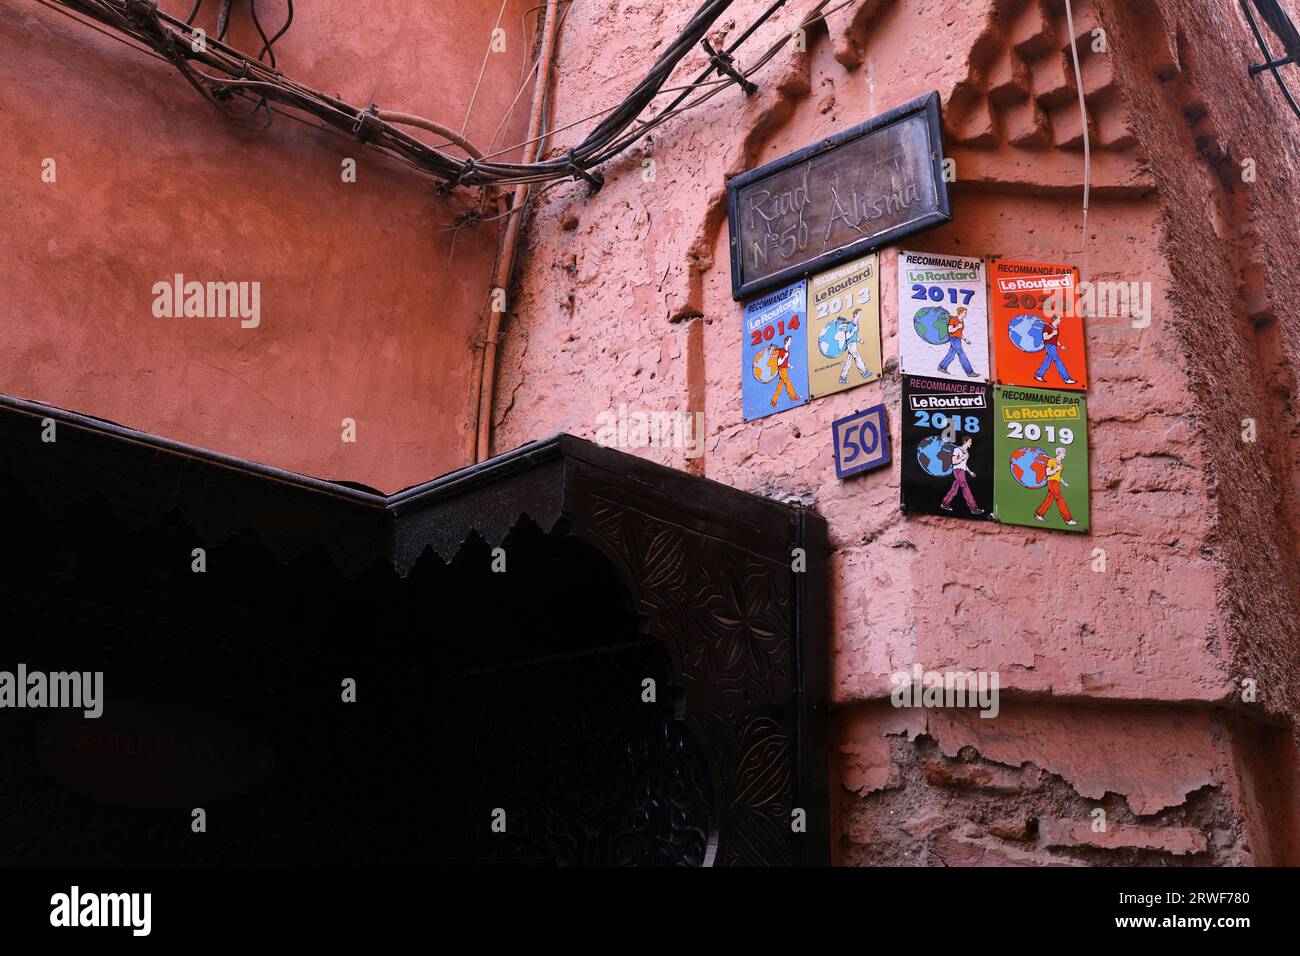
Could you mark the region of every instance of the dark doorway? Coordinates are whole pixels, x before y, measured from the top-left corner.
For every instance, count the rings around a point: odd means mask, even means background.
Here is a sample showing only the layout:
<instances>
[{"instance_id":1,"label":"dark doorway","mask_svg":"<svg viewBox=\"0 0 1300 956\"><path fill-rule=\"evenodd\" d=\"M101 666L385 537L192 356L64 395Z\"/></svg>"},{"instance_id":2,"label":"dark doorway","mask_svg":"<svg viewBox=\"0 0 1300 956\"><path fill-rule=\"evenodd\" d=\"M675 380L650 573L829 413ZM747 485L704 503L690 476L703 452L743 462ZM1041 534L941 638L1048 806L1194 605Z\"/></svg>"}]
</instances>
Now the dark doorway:
<instances>
[{"instance_id":1,"label":"dark doorway","mask_svg":"<svg viewBox=\"0 0 1300 956\"><path fill-rule=\"evenodd\" d=\"M175 512L148 526L130 529L98 495L58 515L46 514L12 481L0 485L0 520L9 531L3 570L9 622L4 667L23 661L29 672L103 670L108 694L104 716L95 721L50 710L13 710L2 726L4 781L21 802L0 828L4 863L274 863L703 864L707 859L715 814L709 771L689 733L673 713L668 657L656 640L640 634L619 580L593 550L523 523L502 543L504 571L482 539L468 541L450 565L427 553L405 580L383 567L349 581L319 551L280 566L250 532L209 549L205 573L191 573L190 554L203 545ZM206 811L206 833L192 832L194 808ZM343 680L356 681L356 703L343 701Z\"/></svg>"},{"instance_id":2,"label":"dark doorway","mask_svg":"<svg viewBox=\"0 0 1300 956\"><path fill-rule=\"evenodd\" d=\"M0 553L0 672L103 674L103 715L90 720L77 709L5 708L0 727L0 864L216 864L699 865L808 863L826 858L825 672L819 572L825 530L814 516L562 436L392 496L237 462L69 413L0 400L0 527L7 529ZM33 438L52 414L62 425L57 446ZM810 551L808 575L791 570L795 549Z\"/></svg>"}]
</instances>

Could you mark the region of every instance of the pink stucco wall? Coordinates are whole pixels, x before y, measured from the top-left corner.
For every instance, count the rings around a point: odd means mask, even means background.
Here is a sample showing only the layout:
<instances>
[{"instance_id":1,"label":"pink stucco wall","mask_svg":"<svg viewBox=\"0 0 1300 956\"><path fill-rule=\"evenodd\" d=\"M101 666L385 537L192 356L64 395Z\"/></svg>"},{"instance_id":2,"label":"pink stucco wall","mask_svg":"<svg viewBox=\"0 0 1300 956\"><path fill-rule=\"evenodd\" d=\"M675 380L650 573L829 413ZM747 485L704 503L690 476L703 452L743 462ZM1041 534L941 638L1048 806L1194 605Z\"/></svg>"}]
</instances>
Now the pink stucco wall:
<instances>
[{"instance_id":1,"label":"pink stucco wall","mask_svg":"<svg viewBox=\"0 0 1300 956\"><path fill-rule=\"evenodd\" d=\"M351 479L392 490L462 466L471 352L495 257L498 225L452 230L473 203L472 195L437 196L433 181L348 139L280 116L266 132L251 131L207 105L171 65L154 60L36 3L18 3L0 17L0 246L0 391L108 418L142 430L316 476ZM294 23L274 49L285 75L354 103L419 114L460 129L502 4L345 3L298 3ZM502 148L524 140L531 82L503 125L531 61L537 12L522 0L510 0L501 19L506 48L489 56L466 132L473 143ZM177 273L194 280L261 282L261 325L245 330L232 320L154 318L152 285ZM234 5L231 43L256 53L246 5ZM284 5L261 3L261 16L278 28ZM344 183L341 162L351 156L359 163L356 183ZM161 6L176 16L189 13L189 0L170 0ZM56 160L57 182L41 181L44 159ZM342 442L344 418L356 421L356 443ZM216 2L197 21L213 33Z\"/></svg>"},{"instance_id":2,"label":"pink stucco wall","mask_svg":"<svg viewBox=\"0 0 1300 956\"><path fill-rule=\"evenodd\" d=\"M1294 197L1300 193L1300 130L1265 77L1249 80L1244 67L1258 58L1236 5L1176 0L1073 0L1093 147L1091 215L1081 230L1082 132L1059 3L1042 0L858 0L809 31L806 52L782 51L760 76L756 96L729 89L608 166L602 191L566 183L538 199L509 295L494 413L496 452L560 430L595 439L603 411L703 411L706 450L625 449L742 489L815 507L831 524L835 854L845 864L1300 863L1295 722L1300 664L1300 419L1296 408L1300 285ZM203 103L174 72L33 3L0 20L0 243L0 389L291 470L394 489L462 465L471 355L497 243L495 226L450 231L474 197L435 195L427 181L332 135L281 119L268 133L244 130ZM900 391L894 249L883 252L883 380L753 424L740 415L739 305L730 300L724 180L933 89L944 99L946 153L957 160L953 223L907 242L912 249L1076 263L1085 279L1149 282L1156 299L1149 328L1115 315L1089 322L1092 533L1085 536L900 515L897 466L844 482L835 480L828 426L848 411L885 401L896 440ZM334 3L303 4L278 53L286 73L351 101L422 114L459 128L499 4ZM588 127L564 128L630 90L694 4L661 0L603 0L568 4L559 39L550 156L566 150ZM999 718L889 707L889 675L912 666L997 670L1004 690ZM262 282L261 327L152 317L152 285L178 272L201 279ZM467 133L487 144L525 79L535 5L511 0L502 21L508 49L490 60ZM739 54L741 63L793 28L809 4L789 3ZM713 37L723 44L768 6L768 0L736 0ZM496 144L522 141L529 85ZM341 182L340 161L359 159L358 183ZM340 441L341 419L357 420L357 444ZM58 160L58 183L40 181L44 158ZM1090 50L1096 26L1106 29L1107 53ZM1100 807L1111 823L1104 835L1088 826ZM1256 683L1257 702L1241 700L1241 680ZM1241 180L1242 160L1255 159L1256 181ZM1257 441L1242 441L1243 419L1254 420Z\"/></svg>"},{"instance_id":3,"label":"pink stucco wall","mask_svg":"<svg viewBox=\"0 0 1300 956\"><path fill-rule=\"evenodd\" d=\"M707 440L702 458L665 448L627 449L759 494L804 502L828 517L832 535L833 696L837 704L839 859L844 862L1273 862L1296 858L1295 758L1285 723L1294 714L1299 640L1296 571L1296 350L1294 226L1300 132L1272 90L1244 75L1253 54L1240 13L1177 2L1074 4L1093 145L1093 192L1086 236L1081 229L1082 133L1059 4L1006 1L873 0L832 15L827 29L811 30L807 53L782 52L749 100L733 89L656 132L653 143L608 169L608 185L593 197L581 183L551 191L531 227L515 298L519 318L507 329L496 413L498 451L560 429L595 438L601 414L622 404L645 411L704 411ZM944 98L948 154L957 160L953 223L907 242L909 249L1077 263L1085 279L1149 282L1156 299L1150 327L1135 328L1130 317L1100 317L1089 323L1092 534L1080 536L899 514L898 467L843 482L835 480L829 429L833 419L884 400L898 436L896 249L882 254L884 380L749 424L739 408L740 307L730 299L724 179L936 88ZM556 126L580 117L634 80L644 51L682 26L686 4L618 2L573 7L561 38ZM902 714L887 706L890 673L922 666L999 671L1005 700L999 720ZM759 50L795 26L803 8L792 4L745 49ZM767 5L739 1L714 39L726 41ZM1099 840L1069 835L1099 806L1118 829ZM1233 167L1248 155L1269 171L1247 186ZM1259 682L1260 702L1243 704L1236 685L1244 677ZM1242 418L1258 420L1259 442L1241 442ZM1109 52L1093 53L1091 31L1101 21ZM1041 771L1034 788L999 776Z\"/></svg>"}]
</instances>

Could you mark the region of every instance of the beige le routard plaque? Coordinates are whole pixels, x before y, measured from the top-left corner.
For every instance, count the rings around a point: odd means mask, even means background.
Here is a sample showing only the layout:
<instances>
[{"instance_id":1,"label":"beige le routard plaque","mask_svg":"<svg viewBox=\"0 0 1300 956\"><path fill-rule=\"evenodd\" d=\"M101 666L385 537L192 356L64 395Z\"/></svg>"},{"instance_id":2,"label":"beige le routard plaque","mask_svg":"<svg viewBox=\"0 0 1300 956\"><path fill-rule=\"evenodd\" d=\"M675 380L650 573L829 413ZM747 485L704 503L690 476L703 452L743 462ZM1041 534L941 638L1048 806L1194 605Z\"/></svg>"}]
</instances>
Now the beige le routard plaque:
<instances>
[{"instance_id":1,"label":"beige le routard plaque","mask_svg":"<svg viewBox=\"0 0 1300 956\"><path fill-rule=\"evenodd\" d=\"M943 171L939 94L932 92L855 127L731 179L727 185L733 299L743 299L831 267L952 219Z\"/></svg>"}]
</instances>

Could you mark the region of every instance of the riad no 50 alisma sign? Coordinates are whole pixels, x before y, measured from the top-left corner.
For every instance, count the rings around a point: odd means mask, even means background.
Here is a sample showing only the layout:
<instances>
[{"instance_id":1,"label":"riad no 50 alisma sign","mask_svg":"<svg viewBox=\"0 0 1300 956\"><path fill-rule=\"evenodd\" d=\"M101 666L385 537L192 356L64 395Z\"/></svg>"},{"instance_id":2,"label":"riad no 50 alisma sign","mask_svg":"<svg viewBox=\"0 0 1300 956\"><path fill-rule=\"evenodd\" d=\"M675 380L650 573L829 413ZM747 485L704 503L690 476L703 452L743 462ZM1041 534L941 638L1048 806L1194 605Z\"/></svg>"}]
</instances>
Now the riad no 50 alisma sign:
<instances>
[{"instance_id":1,"label":"riad no 50 alisma sign","mask_svg":"<svg viewBox=\"0 0 1300 956\"><path fill-rule=\"evenodd\" d=\"M818 143L733 178L727 186L733 299L742 299L796 280L952 219L943 174L938 93L931 93Z\"/></svg>"}]
</instances>

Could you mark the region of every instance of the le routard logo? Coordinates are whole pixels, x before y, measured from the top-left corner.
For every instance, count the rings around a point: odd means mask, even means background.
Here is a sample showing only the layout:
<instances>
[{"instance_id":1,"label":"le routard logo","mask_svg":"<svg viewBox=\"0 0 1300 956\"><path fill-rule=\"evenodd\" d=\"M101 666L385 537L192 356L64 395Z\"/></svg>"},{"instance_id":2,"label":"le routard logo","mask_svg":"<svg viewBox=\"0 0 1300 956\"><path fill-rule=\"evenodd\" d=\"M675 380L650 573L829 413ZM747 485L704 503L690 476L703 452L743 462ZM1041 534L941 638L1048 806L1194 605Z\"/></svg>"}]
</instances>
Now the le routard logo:
<instances>
[{"instance_id":1,"label":"le routard logo","mask_svg":"<svg viewBox=\"0 0 1300 956\"><path fill-rule=\"evenodd\" d=\"M243 329L257 328L260 324L260 281L186 281L183 274L176 273L172 280L156 282L152 288L154 299L152 310L156 318L238 318Z\"/></svg>"}]
</instances>

